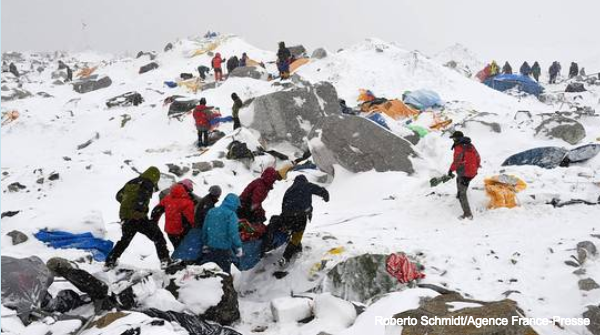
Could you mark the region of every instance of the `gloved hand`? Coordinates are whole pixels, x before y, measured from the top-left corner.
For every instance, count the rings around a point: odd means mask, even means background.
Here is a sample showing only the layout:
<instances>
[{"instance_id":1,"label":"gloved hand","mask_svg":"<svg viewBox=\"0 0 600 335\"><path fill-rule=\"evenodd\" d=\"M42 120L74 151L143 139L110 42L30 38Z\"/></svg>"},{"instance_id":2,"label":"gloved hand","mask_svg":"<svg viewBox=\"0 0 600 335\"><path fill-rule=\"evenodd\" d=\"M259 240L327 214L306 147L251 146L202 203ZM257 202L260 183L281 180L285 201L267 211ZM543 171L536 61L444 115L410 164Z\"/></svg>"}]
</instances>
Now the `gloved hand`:
<instances>
[{"instance_id":1,"label":"gloved hand","mask_svg":"<svg viewBox=\"0 0 600 335\"><path fill-rule=\"evenodd\" d=\"M330 198L328 193L326 193L323 197L323 199L325 202L329 202Z\"/></svg>"},{"instance_id":2,"label":"gloved hand","mask_svg":"<svg viewBox=\"0 0 600 335\"><path fill-rule=\"evenodd\" d=\"M452 170L449 170L448 172L448 176L452 178L456 177L455 176Z\"/></svg>"},{"instance_id":3,"label":"gloved hand","mask_svg":"<svg viewBox=\"0 0 600 335\"><path fill-rule=\"evenodd\" d=\"M244 253L243 255L243 251L242 248L238 248L236 251L235 256L239 258L243 257Z\"/></svg>"}]
</instances>

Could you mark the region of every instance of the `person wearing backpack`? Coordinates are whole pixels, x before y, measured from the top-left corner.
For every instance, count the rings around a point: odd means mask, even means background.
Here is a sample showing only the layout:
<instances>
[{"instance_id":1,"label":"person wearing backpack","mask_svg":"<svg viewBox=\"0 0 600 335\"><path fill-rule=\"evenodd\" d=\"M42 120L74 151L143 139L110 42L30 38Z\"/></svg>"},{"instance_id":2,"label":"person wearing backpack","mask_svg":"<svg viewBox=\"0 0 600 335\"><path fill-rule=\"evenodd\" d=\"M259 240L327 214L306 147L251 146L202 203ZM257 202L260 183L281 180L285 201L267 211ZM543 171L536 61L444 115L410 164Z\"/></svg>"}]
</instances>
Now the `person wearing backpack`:
<instances>
[{"instance_id":1,"label":"person wearing backpack","mask_svg":"<svg viewBox=\"0 0 600 335\"><path fill-rule=\"evenodd\" d=\"M215 56L213 58L211 62L211 65L214 71L215 79L215 81L222 81L223 72L222 71L222 64L225 60L225 59L221 57L221 54L217 52Z\"/></svg>"},{"instance_id":2,"label":"person wearing backpack","mask_svg":"<svg viewBox=\"0 0 600 335\"><path fill-rule=\"evenodd\" d=\"M212 112L213 107L209 106L206 106L206 99L201 97L199 104L195 108L193 112L193 116L195 121L196 128L198 133L198 143L197 145L199 148L208 147L209 145L208 133L211 127L210 121L215 118Z\"/></svg>"},{"instance_id":3,"label":"person wearing backpack","mask_svg":"<svg viewBox=\"0 0 600 335\"><path fill-rule=\"evenodd\" d=\"M242 100L239 97L236 93L231 93L231 97L234 103L233 102L232 110L233 124L234 122L233 128L234 130L239 128L242 126L241 125L239 117L239 110L242 108L243 104Z\"/></svg>"},{"instance_id":4,"label":"person wearing backpack","mask_svg":"<svg viewBox=\"0 0 600 335\"><path fill-rule=\"evenodd\" d=\"M513 72L512 68L508 61L506 61L502 69L502 73L505 74L512 74Z\"/></svg>"},{"instance_id":5,"label":"person wearing backpack","mask_svg":"<svg viewBox=\"0 0 600 335\"><path fill-rule=\"evenodd\" d=\"M476 149L472 143L470 137L465 137L463 133L459 131L455 131L450 137L454 141L452 148L454 152L453 157L453 161L447 175L454 178L454 171L457 175L457 197L461 205L463 213L458 219L468 219L472 220L473 216L468 202L467 193L470 181L475 177L480 166L480 157Z\"/></svg>"},{"instance_id":6,"label":"person wearing backpack","mask_svg":"<svg viewBox=\"0 0 600 335\"><path fill-rule=\"evenodd\" d=\"M292 55L289 49L285 46L285 42L279 42L279 48L277 54L277 65L281 79L286 79L290 77L290 66Z\"/></svg>"},{"instance_id":7,"label":"person wearing backpack","mask_svg":"<svg viewBox=\"0 0 600 335\"><path fill-rule=\"evenodd\" d=\"M535 61L531 69L531 72L536 82L539 82L539 78L541 74L541 68L538 62L536 61Z\"/></svg>"},{"instance_id":8,"label":"person wearing backpack","mask_svg":"<svg viewBox=\"0 0 600 335\"><path fill-rule=\"evenodd\" d=\"M177 248L189 230L195 226L194 221L194 203L185 187L181 184L175 184L172 188L168 195L163 198L160 202L152 211L151 220L157 226L161 216L165 213L165 231L174 248Z\"/></svg>"},{"instance_id":9,"label":"person wearing backpack","mask_svg":"<svg viewBox=\"0 0 600 335\"><path fill-rule=\"evenodd\" d=\"M531 75L531 73L532 71L530 66L527 61L525 61L520 68L520 74L527 76Z\"/></svg>"},{"instance_id":10,"label":"person wearing backpack","mask_svg":"<svg viewBox=\"0 0 600 335\"><path fill-rule=\"evenodd\" d=\"M267 197L269 193L273 188L274 183L281 178L278 172L273 167L269 167L264 170L260 177L249 183L240 196L241 205L238 211L238 215L240 219L245 219L252 223L262 223L266 221L265 211L262 206L262 204Z\"/></svg>"},{"instance_id":11,"label":"person wearing backpack","mask_svg":"<svg viewBox=\"0 0 600 335\"><path fill-rule=\"evenodd\" d=\"M171 262L165 239L159 227L148 219L149 203L154 192L158 191L158 182L160 178L160 172L158 168L152 166L145 171L139 176L126 183L116 195L116 199L120 204L119 216L122 223L122 237L116 244L107 257L104 268L109 269L115 267L119 258L129 245L137 233L141 233L151 240L155 246L157 254L161 262L161 267L165 267Z\"/></svg>"}]
</instances>

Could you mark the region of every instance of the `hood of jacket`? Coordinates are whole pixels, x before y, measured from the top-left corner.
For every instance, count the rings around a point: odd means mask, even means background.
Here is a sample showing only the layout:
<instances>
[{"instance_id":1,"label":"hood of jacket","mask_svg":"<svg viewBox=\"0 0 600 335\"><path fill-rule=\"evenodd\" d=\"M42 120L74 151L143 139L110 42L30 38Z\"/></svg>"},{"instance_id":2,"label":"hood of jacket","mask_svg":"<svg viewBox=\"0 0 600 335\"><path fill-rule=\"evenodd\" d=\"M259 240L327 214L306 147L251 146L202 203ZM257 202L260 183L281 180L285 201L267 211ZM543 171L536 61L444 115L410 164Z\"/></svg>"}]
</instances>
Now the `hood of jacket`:
<instances>
[{"instance_id":1,"label":"hood of jacket","mask_svg":"<svg viewBox=\"0 0 600 335\"><path fill-rule=\"evenodd\" d=\"M154 185L156 187L158 186L158 182L160 178L160 172L158 168L153 166L151 166L141 174L141 177L151 181Z\"/></svg>"},{"instance_id":2,"label":"hood of jacket","mask_svg":"<svg viewBox=\"0 0 600 335\"><path fill-rule=\"evenodd\" d=\"M261 178L267 185L272 186L274 183L279 177L279 173L274 168L270 167L263 171L262 175L261 173Z\"/></svg>"},{"instance_id":3,"label":"hood of jacket","mask_svg":"<svg viewBox=\"0 0 600 335\"><path fill-rule=\"evenodd\" d=\"M185 186L184 186L180 184L177 184L173 186L170 193L171 197L175 199L185 199L189 198L189 196Z\"/></svg>"},{"instance_id":4,"label":"hood of jacket","mask_svg":"<svg viewBox=\"0 0 600 335\"><path fill-rule=\"evenodd\" d=\"M224 199L220 207L222 207L231 210L231 211L236 212L240 206L240 201L238 196L232 193L229 193Z\"/></svg>"}]
</instances>

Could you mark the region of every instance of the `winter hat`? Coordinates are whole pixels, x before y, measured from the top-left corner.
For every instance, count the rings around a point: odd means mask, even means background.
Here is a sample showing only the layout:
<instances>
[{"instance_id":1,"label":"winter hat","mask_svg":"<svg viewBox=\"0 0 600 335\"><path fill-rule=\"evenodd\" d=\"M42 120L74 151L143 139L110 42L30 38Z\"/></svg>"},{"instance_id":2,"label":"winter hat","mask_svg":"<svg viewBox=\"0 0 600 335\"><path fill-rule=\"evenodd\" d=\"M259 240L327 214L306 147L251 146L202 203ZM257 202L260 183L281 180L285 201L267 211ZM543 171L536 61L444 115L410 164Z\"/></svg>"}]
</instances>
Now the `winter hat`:
<instances>
[{"instance_id":1,"label":"winter hat","mask_svg":"<svg viewBox=\"0 0 600 335\"><path fill-rule=\"evenodd\" d=\"M453 139L457 138L461 138L465 136L464 135L461 131L456 131L454 132L453 132L451 136L449 137Z\"/></svg>"},{"instance_id":2,"label":"winter hat","mask_svg":"<svg viewBox=\"0 0 600 335\"><path fill-rule=\"evenodd\" d=\"M187 190L192 191L193 191L193 181L192 181L189 179L185 179L180 182Z\"/></svg>"},{"instance_id":3,"label":"winter hat","mask_svg":"<svg viewBox=\"0 0 600 335\"><path fill-rule=\"evenodd\" d=\"M209 188L209 194L216 197L220 197L222 193L222 192L221 188L217 185L214 185Z\"/></svg>"},{"instance_id":4,"label":"winter hat","mask_svg":"<svg viewBox=\"0 0 600 335\"><path fill-rule=\"evenodd\" d=\"M204 105L206 105L206 100L205 98L201 98L199 102L199 104Z\"/></svg>"}]
</instances>

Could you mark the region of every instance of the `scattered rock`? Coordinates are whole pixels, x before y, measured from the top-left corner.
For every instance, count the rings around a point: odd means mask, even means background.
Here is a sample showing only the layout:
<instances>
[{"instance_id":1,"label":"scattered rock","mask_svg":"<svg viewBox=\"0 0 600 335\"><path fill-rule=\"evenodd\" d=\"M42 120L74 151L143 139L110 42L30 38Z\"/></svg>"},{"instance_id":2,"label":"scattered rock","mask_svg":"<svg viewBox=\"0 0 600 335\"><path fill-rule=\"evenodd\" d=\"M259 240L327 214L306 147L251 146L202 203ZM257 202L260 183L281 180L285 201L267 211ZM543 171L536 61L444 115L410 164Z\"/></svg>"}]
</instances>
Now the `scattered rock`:
<instances>
[{"instance_id":1,"label":"scattered rock","mask_svg":"<svg viewBox=\"0 0 600 335\"><path fill-rule=\"evenodd\" d=\"M5 211L7 212L3 212L0 214L0 218L8 217L12 217L18 214L19 213L21 212L19 211Z\"/></svg>"},{"instance_id":2,"label":"scattered rock","mask_svg":"<svg viewBox=\"0 0 600 335\"><path fill-rule=\"evenodd\" d=\"M37 178L36 183L40 184L43 184L45 180L44 177L42 177L38 179Z\"/></svg>"},{"instance_id":3,"label":"scattered rock","mask_svg":"<svg viewBox=\"0 0 600 335\"><path fill-rule=\"evenodd\" d=\"M10 184L9 183L8 188L9 192L18 192L18 191L26 189L26 186L23 185L18 182L15 182Z\"/></svg>"},{"instance_id":4,"label":"scattered rock","mask_svg":"<svg viewBox=\"0 0 600 335\"><path fill-rule=\"evenodd\" d=\"M258 80L267 80L269 76L268 72L264 69L260 67L246 66L244 67L238 67L233 70L229 75L231 77L246 78L250 78Z\"/></svg>"},{"instance_id":5,"label":"scattered rock","mask_svg":"<svg viewBox=\"0 0 600 335\"><path fill-rule=\"evenodd\" d=\"M118 106L122 107L133 106L137 106L144 102L144 100L140 93L131 91L133 92L128 92L112 98L107 101L106 104L107 107L110 108Z\"/></svg>"},{"instance_id":6,"label":"scattered rock","mask_svg":"<svg viewBox=\"0 0 600 335\"><path fill-rule=\"evenodd\" d=\"M305 58L306 50L304 46L302 45L297 45L295 46L289 46L288 48L290 52L294 58Z\"/></svg>"},{"instance_id":7,"label":"scattered rock","mask_svg":"<svg viewBox=\"0 0 600 335\"><path fill-rule=\"evenodd\" d=\"M148 56L150 60L154 60L156 58L156 54L153 52L145 52L141 51L137 54L136 58L140 58L144 56Z\"/></svg>"},{"instance_id":8,"label":"scattered rock","mask_svg":"<svg viewBox=\"0 0 600 335\"><path fill-rule=\"evenodd\" d=\"M197 162L192 164L192 169L197 170L201 172L205 172L209 171L213 169L213 164L212 166L210 162Z\"/></svg>"},{"instance_id":9,"label":"scattered rock","mask_svg":"<svg viewBox=\"0 0 600 335\"><path fill-rule=\"evenodd\" d=\"M100 137L99 133L96 132L94 137L91 139L77 146L77 150L79 150L83 149L87 147L95 141L99 139Z\"/></svg>"},{"instance_id":10,"label":"scattered rock","mask_svg":"<svg viewBox=\"0 0 600 335\"><path fill-rule=\"evenodd\" d=\"M514 301L508 299L494 302L486 302L466 299L457 293L439 295L432 299L426 299L418 309L410 310L392 316L397 319L410 317L419 319L423 316L430 318L436 317L443 318L456 318L463 317L468 318L472 317L476 319L483 318L495 318L511 320L513 316L521 317L525 314L517 305ZM433 335L486 335L490 334L499 335L537 335L534 329L529 326L524 326L510 323L506 326L499 326L489 325L478 328L474 325L468 325L462 326L458 325L449 327L442 325L438 325L432 326L418 322L415 326L406 325L402 327L401 335L420 335L424 334Z\"/></svg>"},{"instance_id":11,"label":"scattered rock","mask_svg":"<svg viewBox=\"0 0 600 335\"><path fill-rule=\"evenodd\" d=\"M536 135L542 135L548 138L558 138L563 140L570 144L574 145L581 141L586 135L586 131L582 124L575 120L560 116L554 116L543 121L536 129Z\"/></svg>"},{"instance_id":12,"label":"scattered rock","mask_svg":"<svg viewBox=\"0 0 600 335\"><path fill-rule=\"evenodd\" d=\"M170 42L166 44L164 48L164 52L165 52L169 51L173 49L173 44Z\"/></svg>"},{"instance_id":13,"label":"scattered rock","mask_svg":"<svg viewBox=\"0 0 600 335\"><path fill-rule=\"evenodd\" d=\"M386 270L386 259L388 255L380 254L365 254L348 259L339 263L331 270L328 273L323 284L323 290L345 300L365 303L370 299L378 295L402 290L408 288L408 285L399 283L397 279L388 274Z\"/></svg>"},{"instance_id":14,"label":"scattered rock","mask_svg":"<svg viewBox=\"0 0 600 335\"><path fill-rule=\"evenodd\" d=\"M57 79L64 83L68 78L68 74L66 70L67 69L59 69L61 70L56 70L51 73L51 79Z\"/></svg>"},{"instance_id":15,"label":"scattered rock","mask_svg":"<svg viewBox=\"0 0 600 335\"><path fill-rule=\"evenodd\" d=\"M111 86L112 82L109 76L105 76L100 79L96 80L92 79L88 79L79 81L73 83L73 88L76 92L81 93L86 93L94 91Z\"/></svg>"},{"instance_id":16,"label":"scattered rock","mask_svg":"<svg viewBox=\"0 0 600 335\"><path fill-rule=\"evenodd\" d=\"M39 92L35 94L37 95L44 98L49 98L54 97L50 94L45 92Z\"/></svg>"},{"instance_id":17,"label":"scattered rock","mask_svg":"<svg viewBox=\"0 0 600 335\"><path fill-rule=\"evenodd\" d=\"M311 58L318 59L322 59L328 56L327 51L323 48L318 48L314 50L311 56Z\"/></svg>"},{"instance_id":18,"label":"scattered rock","mask_svg":"<svg viewBox=\"0 0 600 335\"><path fill-rule=\"evenodd\" d=\"M590 241L583 241L578 243L576 248L577 252L577 259L579 263L580 264L584 264L587 258L591 256L595 256L597 253L597 249L594 243Z\"/></svg>"},{"instance_id":19,"label":"scattered rock","mask_svg":"<svg viewBox=\"0 0 600 335\"><path fill-rule=\"evenodd\" d=\"M565 90L565 92L572 92L570 93L579 92L585 92L586 90L584 84L584 83L577 82L573 82L568 84Z\"/></svg>"},{"instance_id":20,"label":"scattered rock","mask_svg":"<svg viewBox=\"0 0 600 335\"><path fill-rule=\"evenodd\" d=\"M489 127L491 131L498 133L501 133L502 131L501 125L499 123L495 122L488 122L480 120L470 120L463 123L464 127L465 126L469 123L479 123L481 124Z\"/></svg>"},{"instance_id":21,"label":"scattered rock","mask_svg":"<svg viewBox=\"0 0 600 335\"><path fill-rule=\"evenodd\" d=\"M14 88L9 90L6 94L3 92L0 99L2 101L10 101L28 98L32 96L32 93L26 90L19 88Z\"/></svg>"},{"instance_id":22,"label":"scattered rock","mask_svg":"<svg viewBox=\"0 0 600 335\"><path fill-rule=\"evenodd\" d=\"M145 65L139 68L139 74L142 74L156 69L160 66L155 62L151 62L151 63Z\"/></svg>"},{"instance_id":23,"label":"scattered rock","mask_svg":"<svg viewBox=\"0 0 600 335\"><path fill-rule=\"evenodd\" d=\"M58 180L60 177L59 173L54 172L53 174L52 172L48 178L48 180L53 181Z\"/></svg>"},{"instance_id":24,"label":"scattered rock","mask_svg":"<svg viewBox=\"0 0 600 335\"><path fill-rule=\"evenodd\" d=\"M591 324L585 327L594 335L600 335L600 307L591 305L592 306L587 306L587 311L583 313L583 317L589 319Z\"/></svg>"},{"instance_id":25,"label":"scattered rock","mask_svg":"<svg viewBox=\"0 0 600 335\"><path fill-rule=\"evenodd\" d=\"M17 245L25 242L28 240L28 236L21 232L16 230L14 230L6 234L7 236L11 237L13 246L14 245ZM4 215L4 214L5 213L1 214Z\"/></svg>"},{"instance_id":26,"label":"scattered rock","mask_svg":"<svg viewBox=\"0 0 600 335\"><path fill-rule=\"evenodd\" d=\"M224 168L225 166L224 162L219 160L216 160L212 161L212 167L215 168Z\"/></svg>"},{"instance_id":27,"label":"scattered rock","mask_svg":"<svg viewBox=\"0 0 600 335\"><path fill-rule=\"evenodd\" d=\"M600 288L600 284L599 286L592 278L587 278L579 280L578 285L580 290L585 291L589 291L594 290Z\"/></svg>"},{"instance_id":28,"label":"scattered rock","mask_svg":"<svg viewBox=\"0 0 600 335\"><path fill-rule=\"evenodd\" d=\"M198 105L199 101L199 100L195 99L177 98L175 98L173 102L170 105L168 113L169 116L174 116L185 113L193 109Z\"/></svg>"},{"instance_id":29,"label":"scattered rock","mask_svg":"<svg viewBox=\"0 0 600 335\"><path fill-rule=\"evenodd\" d=\"M177 165L173 164L166 164L170 173L172 173L178 177L181 177L187 173L191 169L188 167L181 167Z\"/></svg>"},{"instance_id":30,"label":"scattered rock","mask_svg":"<svg viewBox=\"0 0 600 335\"><path fill-rule=\"evenodd\" d=\"M414 170L410 158L416 155L408 141L384 129L364 118L350 115L337 115L328 117L315 127L309 136L309 145L316 165L322 170L330 174L334 173L334 165L339 165L352 172L363 172L373 170L380 172L389 171L403 171L411 174Z\"/></svg>"}]
</instances>

